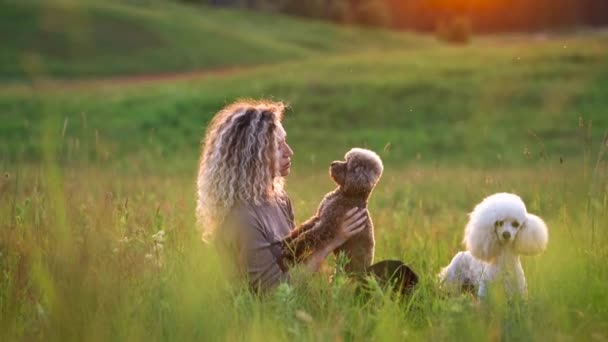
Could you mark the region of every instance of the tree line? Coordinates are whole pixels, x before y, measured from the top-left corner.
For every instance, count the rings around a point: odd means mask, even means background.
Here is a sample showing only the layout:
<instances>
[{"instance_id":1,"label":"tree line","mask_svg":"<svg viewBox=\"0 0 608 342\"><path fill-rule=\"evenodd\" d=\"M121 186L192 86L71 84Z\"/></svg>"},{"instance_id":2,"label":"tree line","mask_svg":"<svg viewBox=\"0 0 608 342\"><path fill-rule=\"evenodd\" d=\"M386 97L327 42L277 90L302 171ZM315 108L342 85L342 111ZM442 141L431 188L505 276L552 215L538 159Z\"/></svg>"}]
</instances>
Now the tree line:
<instances>
[{"instance_id":1,"label":"tree line","mask_svg":"<svg viewBox=\"0 0 608 342\"><path fill-rule=\"evenodd\" d=\"M344 23L421 31L434 31L440 23L457 18L465 18L476 32L536 31L562 29L582 26L591 27L608 26L608 0L178 0L193 3L201 3L214 6L241 7L256 10L277 12L292 15Z\"/></svg>"}]
</instances>

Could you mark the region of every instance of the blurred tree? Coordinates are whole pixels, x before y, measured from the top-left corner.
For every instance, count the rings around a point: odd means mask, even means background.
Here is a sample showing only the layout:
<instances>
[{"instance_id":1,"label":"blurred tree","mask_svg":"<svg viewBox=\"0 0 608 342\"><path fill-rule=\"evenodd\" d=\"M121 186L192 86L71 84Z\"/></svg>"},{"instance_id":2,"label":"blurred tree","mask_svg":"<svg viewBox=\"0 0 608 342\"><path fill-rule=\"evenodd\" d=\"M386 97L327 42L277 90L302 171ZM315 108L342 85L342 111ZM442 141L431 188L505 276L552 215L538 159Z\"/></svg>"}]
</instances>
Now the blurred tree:
<instances>
[{"instance_id":1,"label":"blurred tree","mask_svg":"<svg viewBox=\"0 0 608 342\"><path fill-rule=\"evenodd\" d=\"M355 21L354 18L354 13L350 0L309 0L305 1L297 0L275 0L275 2L279 2L283 4L280 7L281 11L287 14L328 20L340 23L347 23Z\"/></svg>"},{"instance_id":2,"label":"blurred tree","mask_svg":"<svg viewBox=\"0 0 608 342\"><path fill-rule=\"evenodd\" d=\"M292 15L308 17L319 18L324 18L325 14L325 1L321 0L309 0L305 1L293 0L285 0L282 7L282 11L288 14Z\"/></svg>"},{"instance_id":3,"label":"blurred tree","mask_svg":"<svg viewBox=\"0 0 608 342\"><path fill-rule=\"evenodd\" d=\"M350 23L354 21L354 14L351 8L350 2L347 0L328 0L326 6L326 18L332 21L340 23Z\"/></svg>"},{"instance_id":4,"label":"blurred tree","mask_svg":"<svg viewBox=\"0 0 608 342\"><path fill-rule=\"evenodd\" d=\"M594 26L608 26L608 0L582 0L583 5L583 9L581 14L585 23Z\"/></svg>"},{"instance_id":5,"label":"blurred tree","mask_svg":"<svg viewBox=\"0 0 608 342\"><path fill-rule=\"evenodd\" d=\"M386 4L383 0L357 0L354 9L356 22L363 25L368 26L386 27L391 25L391 16Z\"/></svg>"},{"instance_id":6,"label":"blurred tree","mask_svg":"<svg viewBox=\"0 0 608 342\"><path fill-rule=\"evenodd\" d=\"M594 26L608 25L608 0L176 0L186 2L219 6L237 6L256 10L277 11L292 15L328 20L341 23L354 23L369 26L388 26L396 28L429 31L438 30L438 22L446 23L458 17L457 21L463 23L462 18L468 18L468 25L477 32L533 31L580 26Z\"/></svg>"},{"instance_id":7,"label":"blurred tree","mask_svg":"<svg viewBox=\"0 0 608 342\"><path fill-rule=\"evenodd\" d=\"M447 42L454 43L464 44L469 42L471 38L472 31L471 26L471 19L467 16L455 16L446 18L437 22L436 34L439 39Z\"/></svg>"}]
</instances>

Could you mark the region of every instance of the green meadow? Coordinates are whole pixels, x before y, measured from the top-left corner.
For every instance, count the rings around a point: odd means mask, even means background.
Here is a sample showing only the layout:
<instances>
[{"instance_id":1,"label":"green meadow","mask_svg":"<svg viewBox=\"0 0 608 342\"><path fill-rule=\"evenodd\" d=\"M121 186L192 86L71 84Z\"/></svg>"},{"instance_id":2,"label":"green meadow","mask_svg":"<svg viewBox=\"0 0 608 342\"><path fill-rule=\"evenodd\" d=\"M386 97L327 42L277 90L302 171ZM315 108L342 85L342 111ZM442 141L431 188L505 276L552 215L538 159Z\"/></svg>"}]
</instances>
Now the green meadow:
<instances>
[{"instance_id":1,"label":"green meadow","mask_svg":"<svg viewBox=\"0 0 608 342\"><path fill-rule=\"evenodd\" d=\"M474 37L470 45L444 45L431 36L357 28L266 14L188 6L160 1L7 1L1 1L0 102L0 340L312 340L435 340L458 341L515 340L607 340L608 336L608 68L608 35L604 30L538 35L518 34ZM422 282L410 297L400 299L371 282L363 294L340 272L333 273L338 260L331 258L323 272L311 276L294 269L292 282L262 297L251 295L242 284L230 284L212 247L202 243L194 222L195 182L201 140L207 123L219 108L239 98L268 98L287 102L290 106L283 121L295 156L287 185L299 222L313 214L322 196L334 187L327 174L328 164L356 145L378 151L386 170L371 199L369 209L376 228L376 260L401 259L419 273ZM525 201L529 211L544 218L550 230L549 248L542 255L522 258L529 289L528 301L508 304L499 295L482 304L469 295L447 296L438 287L436 274L459 251L468 213L484 197L497 191L517 192Z\"/></svg>"}]
</instances>

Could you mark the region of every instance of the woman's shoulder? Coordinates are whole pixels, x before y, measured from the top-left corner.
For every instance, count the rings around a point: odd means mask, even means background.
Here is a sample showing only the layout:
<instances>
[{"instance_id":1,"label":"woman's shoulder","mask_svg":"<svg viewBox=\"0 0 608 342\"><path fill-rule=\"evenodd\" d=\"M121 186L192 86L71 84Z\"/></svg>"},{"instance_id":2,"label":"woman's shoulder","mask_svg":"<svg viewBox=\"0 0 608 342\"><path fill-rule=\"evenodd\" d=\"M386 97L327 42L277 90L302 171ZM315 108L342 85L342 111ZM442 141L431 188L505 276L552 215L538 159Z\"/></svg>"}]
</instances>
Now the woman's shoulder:
<instances>
[{"instance_id":1,"label":"woman's shoulder","mask_svg":"<svg viewBox=\"0 0 608 342\"><path fill-rule=\"evenodd\" d=\"M279 198L278 203L279 207L281 208L283 212L290 222L291 226L294 227L295 225L295 216L291 201L288 195L284 194L283 196Z\"/></svg>"},{"instance_id":2,"label":"woman's shoulder","mask_svg":"<svg viewBox=\"0 0 608 342\"><path fill-rule=\"evenodd\" d=\"M261 230L261 226L260 221L256 215L255 211L247 205L237 204L228 210L222 222L216 231L216 240L225 243L231 242L243 239L252 234L257 230Z\"/></svg>"},{"instance_id":3,"label":"woman's shoulder","mask_svg":"<svg viewBox=\"0 0 608 342\"><path fill-rule=\"evenodd\" d=\"M233 214L248 217L254 216L259 216L264 213L275 210L277 208L286 209L289 211L293 211L291 201L289 197L285 194L269 200L258 203L250 202L239 202L234 205L230 211Z\"/></svg>"},{"instance_id":4,"label":"woman's shoulder","mask_svg":"<svg viewBox=\"0 0 608 342\"><path fill-rule=\"evenodd\" d=\"M257 224L259 220L258 215L259 217L258 210L254 204L246 203L242 203L236 203L227 213L225 219L225 223L230 224L236 224L241 225L246 224L248 225L253 224Z\"/></svg>"},{"instance_id":5,"label":"woman's shoulder","mask_svg":"<svg viewBox=\"0 0 608 342\"><path fill-rule=\"evenodd\" d=\"M293 227L294 215L290 200L288 196L274 199L259 203L240 203L234 206L228 214L232 218L227 218L243 226L248 226L245 229L255 228L265 234L270 234L271 231L290 231Z\"/></svg>"},{"instance_id":6,"label":"woman's shoulder","mask_svg":"<svg viewBox=\"0 0 608 342\"><path fill-rule=\"evenodd\" d=\"M226 224L242 226L262 228L263 226L264 217L277 205L271 202L264 202L260 203L248 202L236 202L227 214L225 220Z\"/></svg>"}]
</instances>

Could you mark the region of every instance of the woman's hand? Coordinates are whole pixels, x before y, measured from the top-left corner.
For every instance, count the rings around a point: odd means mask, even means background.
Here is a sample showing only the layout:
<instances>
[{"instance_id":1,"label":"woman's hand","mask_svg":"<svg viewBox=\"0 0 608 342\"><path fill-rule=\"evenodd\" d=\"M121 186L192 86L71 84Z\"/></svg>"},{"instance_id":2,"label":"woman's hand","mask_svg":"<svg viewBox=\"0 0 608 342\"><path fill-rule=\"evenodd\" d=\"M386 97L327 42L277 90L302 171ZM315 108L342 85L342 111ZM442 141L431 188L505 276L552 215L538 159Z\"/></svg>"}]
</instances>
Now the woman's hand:
<instances>
[{"instance_id":1,"label":"woman's hand","mask_svg":"<svg viewBox=\"0 0 608 342\"><path fill-rule=\"evenodd\" d=\"M345 215L337 230L337 233L333 241L330 243L334 249L339 247L347 241L348 239L364 230L365 229L368 216L368 212L366 208L351 208Z\"/></svg>"},{"instance_id":2,"label":"woman's hand","mask_svg":"<svg viewBox=\"0 0 608 342\"><path fill-rule=\"evenodd\" d=\"M336 236L323 248L313 252L308 261L306 261L306 269L312 272L318 271L322 263L331 252L345 243L348 239L364 230L366 221L368 216L368 211L364 208L353 208L347 212L338 227Z\"/></svg>"}]
</instances>

